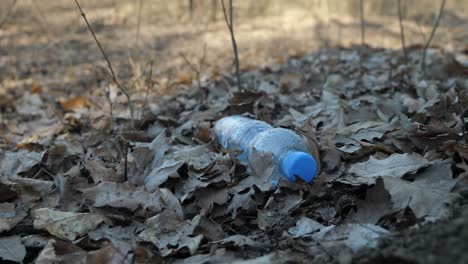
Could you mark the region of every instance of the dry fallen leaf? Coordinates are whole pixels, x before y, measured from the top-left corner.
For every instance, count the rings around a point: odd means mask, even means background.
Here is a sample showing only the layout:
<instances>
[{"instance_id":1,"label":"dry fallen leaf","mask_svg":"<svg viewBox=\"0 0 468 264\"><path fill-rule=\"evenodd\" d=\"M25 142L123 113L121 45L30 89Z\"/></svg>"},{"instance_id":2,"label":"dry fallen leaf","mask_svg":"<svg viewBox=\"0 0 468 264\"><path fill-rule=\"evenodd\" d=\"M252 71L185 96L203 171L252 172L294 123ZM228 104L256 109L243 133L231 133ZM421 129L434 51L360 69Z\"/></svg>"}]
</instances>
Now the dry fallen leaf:
<instances>
[{"instance_id":1,"label":"dry fallen leaf","mask_svg":"<svg viewBox=\"0 0 468 264\"><path fill-rule=\"evenodd\" d=\"M405 59L401 51L362 46L358 48L332 48L299 58L273 57L287 59L287 63L242 73L242 86L236 88L235 79L222 73L211 79L201 72L201 88L186 74L170 71L166 77L163 71L135 66L131 75L116 73L131 89L130 103L119 87L101 78L102 73L88 75L88 70L70 79L59 72L67 67L42 67L43 59L30 65L28 60L16 59L11 67L1 67L18 56L0 56L0 69L7 69L6 79L2 77L0 99L0 229L7 238L17 232L27 252L23 262L52 263L183 263L276 263L295 262L333 263L370 262L396 260L406 261L407 249L410 263L421 251L429 260L453 262L444 249L463 245L462 236L451 232L461 230L456 199L465 199L468 154L463 127L467 120L468 94L460 60L455 65L447 51L428 49L426 75L420 71L421 51L409 49ZM237 160L235 150L225 154L212 140L211 127L220 117L232 114L245 114L278 127L292 129L309 136L313 151L322 165L323 171L314 184L280 182L277 188L271 185L281 178L269 155L254 154L250 160L255 166L249 169ZM422 245L427 242L450 236L438 251ZM386 237L382 248L376 248L379 238L389 233L381 227L401 234ZM153 87L151 77L158 78L159 85ZM188 88L163 91L176 85ZM34 80L39 80L43 87L34 87ZM135 118L131 121L130 109L133 105ZM420 221L439 220L432 225ZM21 246L15 236L13 245ZM68 90L80 95L69 95Z\"/></svg>"},{"instance_id":2,"label":"dry fallen leaf","mask_svg":"<svg viewBox=\"0 0 468 264\"><path fill-rule=\"evenodd\" d=\"M64 240L73 241L94 229L104 220L102 216L96 214L86 213L62 212L47 208L40 208L42 209L37 209L32 212L34 228L38 229L47 230L51 235Z\"/></svg>"},{"instance_id":3,"label":"dry fallen leaf","mask_svg":"<svg viewBox=\"0 0 468 264\"><path fill-rule=\"evenodd\" d=\"M1 237L0 240L0 257L2 260L13 261L19 263L23 263L23 259L25 258L26 254L26 250L24 246L21 241L21 238L18 236L11 236L7 237Z\"/></svg>"},{"instance_id":4,"label":"dry fallen leaf","mask_svg":"<svg viewBox=\"0 0 468 264\"><path fill-rule=\"evenodd\" d=\"M31 84L31 85L30 89L31 93L36 94L41 94L42 92L42 87L40 83L35 81Z\"/></svg>"},{"instance_id":5,"label":"dry fallen leaf","mask_svg":"<svg viewBox=\"0 0 468 264\"><path fill-rule=\"evenodd\" d=\"M87 98L86 98L82 96L76 96L74 97L73 97L61 100L59 102L62 108L65 112L68 112L80 109L86 108L88 104Z\"/></svg>"},{"instance_id":6,"label":"dry fallen leaf","mask_svg":"<svg viewBox=\"0 0 468 264\"><path fill-rule=\"evenodd\" d=\"M96 183L103 181L112 182L119 182L123 181L123 177L118 175L114 168L107 168L103 162L96 160L90 160L86 161L85 166L93 180Z\"/></svg>"},{"instance_id":7,"label":"dry fallen leaf","mask_svg":"<svg viewBox=\"0 0 468 264\"><path fill-rule=\"evenodd\" d=\"M247 247L256 248L263 248L264 246L263 244L254 240L253 239L246 236L240 235L235 235L224 238L221 242L220 240L220 244L227 245L232 245L239 248Z\"/></svg>"},{"instance_id":8,"label":"dry fallen leaf","mask_svg":"<svg viewBox=\"0 0 468 264\"><path fill-rule=\"evenodd\" d=\"M192 220L185 221L169 210L166 210L161 213L146 220L141 232L138 236L140 241L149 242L155 245L159 250L162 256L168 256L186 247L187 247L192 255L195 252L199 245L204 235L200 235L192 237L194 231L200 221L200 215L195 216Z\"/></svg>"},{"instance_id":9,"label":"dry fallen leaf","mask_svg":"<svg viewBox=\"0 0 468 264\"><path fill-rule=\"evenodd\" d=\"M177 171L182 165L186 164L196 171L202 171L206 169L211 165L215 163L218 156L219 155L211 151L206 146L200 145L195 147L184 146L177 149L172 153L165 156L162 164L154 168L151 172L145 179L145 185L148 190L153 191L162 184L170 177L178 177Z\"/></svg>"},{"instance_id":10,"label":"dry fallen leaf","mask_svg":"<svg viewBox=\"0 0 468 264\"><path fill-rule=\"evenodd\" d=\"M192 77L190 75L186 74L182 74L178 76L175 82L176 85L190 85L192 82Z\"/></svg>"},{"instance_id":11,"label":"dry fallen leaf","mask_svg":"<svg viewBox=\"0 0 468 264\"><path fill-rule=\"evenodd\" d=\"M22 201L29 206L34 205L38 200L42 198L45 200L48 198L55 198L50 195L54 192L55 182L29 178L25 178L15 177L10 179L14 183L11 188L20 196Z\"/></svg>"},{"instance_id":12,"label":"dry fallen leaf","mask_svg":"<svg viewBox=\"0 0 468 264\"><path fill-rule=\"evenodd\" d=\"M346 217L345 222L348 223L362 223L377 224L377 221L383 216L389 213L393 210L390 196L385 187L380 179L377 179L375 186L371 189L367 190L365 200L359 200L357 204L356 209L351 211Z\"/></svg>"},{"instance_id":13,"label":"dry fallen leaf","mask_svg":"<svg viewBox=\"0 0 468 264\"><path fill-rule=\"evenodd\" d=\"M126 208L133 212L141 208L143 216L147 210L153 214L159 212L163 207L161 196L161 192L158 190L151 192L146 191L144 186L140 186L138 187L130 183L101 182L97 186L80 190L85 198L93 201L93 206L98 207L107 206L117 208Z\"/></svg>"},{"instance_id":14,"label":"dry fallen leaf","mask_svg":"<svg viewBox=\"0 0 468 264\"><path fill-rule=\"evenodd\" d=\"M278 191L273 195L272 195L268 201L263 209L258 211L258 227L262 230L281 229L281 225L287 221L293 211L297 209L303 201L301 192L291 193L282 193Z\"/></svg>"},{"instance_id":15,"label":"dry fallen leaf","mask_svg":"<svg viewBox=\"0 0 468 264\"><path fill-rule=\"evenodd\" d=\"M378 239L382 236L388 235L390 233L388 231L378 226L370 224L342 224L335 226L329 226L320 230L319 232L312 235L313 238L321 243L325 247L329 246L333 246L341 244L345 245L355 252L365 247L376 248L378 244Z\"/></svg>"},{"instance_id":16,"label":"dry fallen leaf","mask_svg":"<svg viewBox=\"0 0 468 264\"><path fill-rule=\"evenodd\" d=\"M448 216L450 212L449 207L455 200L459 198L459 194L449 192L454 184L451 171L451 161L437 161L430 167L412 176L414 178L413 182L393 178L383 177L378 179L382 181L385 188L391 196L392 206L395 210L403 209L407 206L411 208L415 215L419 218L425 217L433 220L439 218Z\"/></svg>"},{"instance_id":17,"label":"dry fallen leaf","mask_svg":"<svg viewBox=\"0 0 468 264\"><path fill-rule=\"evenodd\" d=\"M138 224L122 227L124 226L116 226L110 227L104 224L93 230L88 233L89 238L96 241L103 239L106 239L113 243L124 242L130 242L133 240L135 231L140 225Z\"/></svg>"},{"instance_id":18,"label":"dry fallen leaf","mask_svg":"<svg viewBox=\"0 0 468 264\"><path fill-rule=\"evenodd\" d=\"M287 74L282 74L280 78L280 85L281 89L282 89L289 92L292 91L296 90L300 88L301 88L302 80L303 76L301 74L295 73L285 73Z\"/></svg>"},{"instance_id":19,"label":"dry fallen leaf","mask_svg":"<svg viewBox=\"0 0 468 264\"><path fill-rule=\"evenodd\" d=\"M27 213L20 207L23 205L19 204L17 207L15 204L11 203L0 203L0 232L8 231L14 227L22 220L26 217Z\"/></svg>"},{"instance_id":20,"label":"dry fallen leaf","mask_svg":"<svg viewBox=\"0 0 468 264\"><path fill-rule=\"evenodd\" d=\"M312 233L316 232L325 227L321 224L312 219L303 216L297 221L295 226L289 229L288 232L292 237L296 238L301 237L312 234Z\"/></svg>"},{"instance_id":21,"label":"dry fallen leaf","mask_svg":"<svg viewBox=\"0 0 468 264\"><path fill-rule=\"evenodd\" d=\"M88 263L87 253L79 247L70 242L61 241L61 240L50 239L45 247L44 247L35 261L39 264L62 263Z\"/></svg>"},{"instance_id":22,"label":"dry fallen leaf","mask_svg":"<svg viewBox=\"0 0 468 264\"><path fill-rule=\"evenodd\" d=\"M132 251L132 248L130 244L122 243L109 243L97 250L88 252L88 259L87 263L92 264L112 263L127 264L132 264L134 260L133 259L134 255Z\"/></svg>"},{"instance_id":23,"label":"dry fallen leaf","mask_svg":"<svg viewBox=\"0 0 468 264\"><path fill-rule=\"evenodd\" d=\"M0 173L7 175L11 178L17 175L25 174L31 171L34 167L43 162L47 151L37 152L30 152L25 150L21 150L17 152L12 152L8 151L2 152L2 158L0 161Z\"/></svg>"},{"instance_id":24,"label":"dry fallen leaf","mask_svg":"<svg viewBox=\"0 0 468 264\"><path fill-rule=\"evenodd\" d=\"M362 177L375 178L380 176L389 177L399 178L406 174L415 172L420 169L431 165L431 162L427 160L421 156L415 153L411 154L401 154L395 153L384 159L378 159L371 157L368 161L361 163L353 164L350 169L350 172Z\"/></svg>"}]
</instances>

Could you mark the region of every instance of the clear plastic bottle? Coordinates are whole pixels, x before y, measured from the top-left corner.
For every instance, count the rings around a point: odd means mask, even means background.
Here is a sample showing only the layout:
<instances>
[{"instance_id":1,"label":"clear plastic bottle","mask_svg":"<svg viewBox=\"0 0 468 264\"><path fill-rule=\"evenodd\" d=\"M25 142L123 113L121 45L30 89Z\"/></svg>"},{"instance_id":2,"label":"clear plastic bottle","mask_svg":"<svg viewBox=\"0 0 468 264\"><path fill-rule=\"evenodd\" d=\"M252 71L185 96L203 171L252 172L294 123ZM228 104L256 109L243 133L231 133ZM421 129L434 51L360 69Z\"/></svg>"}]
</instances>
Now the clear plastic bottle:
<instances>
[{"instance_id":1,"label":"clear plastic bottle","mask_svg":"<svg viewBox=\"0 0 468 264\"><path fill-rule=\"evenodd\" d=\"M317 173L318 167L316 159L310 153L306 143L301 136L290 130L282 128L275 128L264 122L240 116L229 116L221 119L215 124L215 133L219 144L226 149L243 151L238 157L238 159L251 167L256 165L249 159L254 151L268 153L272 153L273 172L271 181L273 186L276 186L282 176L291 181L295 181L299 178L306 182L310 183L315 177Z\"/></svg>"},{"instance_id":2,"label":"clear plastic bottle","mask_svg":"<svg viewBox=\"0 0 468 264\"><path fill-rule=\"evenodd\" d=\"M274 128L272 126L264 122L236 115L222 118L216 123L215 128L215 132L218 142L223 148L233 150L238 150L243 152L236 158L245 163L249 162L248 161L248 156L250 143L255 136L259 133L266 130Z\"/></svg>"}]
</instances>

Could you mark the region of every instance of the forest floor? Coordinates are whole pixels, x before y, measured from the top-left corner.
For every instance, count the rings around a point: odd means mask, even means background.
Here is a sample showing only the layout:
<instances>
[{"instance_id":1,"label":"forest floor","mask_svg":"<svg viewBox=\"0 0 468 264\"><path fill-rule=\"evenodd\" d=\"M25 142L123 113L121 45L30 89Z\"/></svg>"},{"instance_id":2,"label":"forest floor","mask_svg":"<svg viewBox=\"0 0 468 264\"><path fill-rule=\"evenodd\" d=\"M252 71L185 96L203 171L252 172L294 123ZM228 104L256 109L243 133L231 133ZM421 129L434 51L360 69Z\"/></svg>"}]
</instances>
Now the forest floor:
<instances>
[{"instance_id":1,"label":"forest floor","mask_svg":"<svg viewBox=\"0 0 468 264\"><path fill-rule=\"evenodd\" d=\"M143 23L137 38L134 20L125 20L125 10L104 5L96 8L83 7L130 99L109 79L104 59L74 6L53 11L36 4L33 13L20 4L0 30L0 258L10 262L129 263L173 262L180 263L288 263L296 262L377 263L468 263L468 209L468 138L466 121L468 117L468 54L466 21L450 11L426 56L426 68L420 67L424 49L419 44L431 27L407 22L407 55L400 48L398 22L387 18L378 23L368 20L365 46L358 46L359 24L349 18L323 20L298 11L291 11L282 16L262 17L240 22L237 28L243 83L239 88L230 73L232 57L229 35L222 20L212 23L192 23L186 18L181 24ZM308 141L317 141L320 147L321 172L313 184L281 182L280 188L273 188L268 179L271 163L267 156L257 157L264 169L250 173L228 152L219 148L212 134L212 126L219 118L232 114L242 114L297 131Z\"/></svg>"}]
</instances>

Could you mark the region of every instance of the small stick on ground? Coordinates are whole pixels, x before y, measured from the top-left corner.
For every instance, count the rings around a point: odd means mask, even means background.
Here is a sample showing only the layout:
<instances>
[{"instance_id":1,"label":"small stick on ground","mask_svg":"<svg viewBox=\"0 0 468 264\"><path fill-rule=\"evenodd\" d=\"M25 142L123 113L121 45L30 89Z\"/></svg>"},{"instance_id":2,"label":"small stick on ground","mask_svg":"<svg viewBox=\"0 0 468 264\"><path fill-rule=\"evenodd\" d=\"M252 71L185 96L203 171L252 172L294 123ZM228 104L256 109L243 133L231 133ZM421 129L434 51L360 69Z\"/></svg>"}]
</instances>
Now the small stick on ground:
<instances>
[{"instance_id":1,"label":"small stick on ground","mask_svg":"<svg viewBox=\"0 0 468 264\"><path fill-rule=\"evenodd\" d=\"M408 58L407 55L405 40L405 37L403 23L403 17L401 5L401 0L399 0L397 1L398 11L399 20L400 32L400 36L403 52L404 56L404 60L407 61Z\"/></svg>"},{"instance_id":2,"label":"small stick on ground","mask_svg":"<svg viewBox=\"0 0 468 264\"><path fill-rule=\"evenodd\" d=\"M16 7L17 0L14 0L6 12L6 13L2 20L0 20L0 29L2 28L10 16L13 12L15 5Z\"/></svg>"},{"instance_id":3,"label":"small stick on ground","mask_svg":"<svg viewBox=\"0 0 468 264\"><path fill-rule=\"evenodd\" d=\"M75 2L80 12L80 13L93 37L93 38L97 45L103 57L106 62L110 72L110 76L121 92L125 95L127 99L131 117L131 127L135 129L134 122L134 109L131 100L130 94L128 90L121 85L117 78L111 63L103 48L101 44L98 40L96 35L89 22L85 14L78 1L79 0L75 0Z\"/></svg>"},{"instance_id":4,"label":"small stick on ground","mask_svg":"<svg viewBox=\"0 0 468 264\"><path fill-rule=\"evenodd\" d=\"M228 13L227 13L225 5L224 0L221 0L224 17L228 28L230 32L232 42L234 57L234 62L236 74L237 84L240 90L241 86L241 79L240 74L239 61L237 45L234 32L233 13L232 0L229 0L229 19L228 17Z\"/></svg>"},{"instance_id":5,"label":"small stick on ground","mask_svg":"<svg viewBox=\"0 0 468 264\"><path fill-rule=\"evenodd\" d=\"M431 44L432 40L439 25L440 20L444 11L446 0L442 0L438 15L435 22L430 35L425 45L423 52L421 63L421 70L424 74L425 73L426 63L426 59L427 51Z\"/></svg>"}]
</instances>

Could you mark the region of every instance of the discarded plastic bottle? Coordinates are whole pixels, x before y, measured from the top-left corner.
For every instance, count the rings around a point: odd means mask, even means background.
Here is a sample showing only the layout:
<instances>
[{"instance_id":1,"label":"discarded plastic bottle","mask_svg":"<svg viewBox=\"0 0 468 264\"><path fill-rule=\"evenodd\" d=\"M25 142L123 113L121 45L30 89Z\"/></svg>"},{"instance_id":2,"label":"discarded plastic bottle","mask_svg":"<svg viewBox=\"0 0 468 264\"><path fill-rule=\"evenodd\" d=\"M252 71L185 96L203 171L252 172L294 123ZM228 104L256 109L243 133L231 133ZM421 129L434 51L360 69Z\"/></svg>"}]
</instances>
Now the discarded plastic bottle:
<instances>
[{"instance_id":1,"label":"discarded plastic bottle","mask_svg":"<svg viewBox=\"0 0 468 264\"><path fill-rule=\"evenodd\" d=\"M318 167L316 159L311 155L305 142L302 137L290 130L282 128L274 128L270 125L264 122L237 115L222 118L215 125L215 132L218 142L223 148L231 150L238 150L243 152L237 158L242 162L249 165L250 169L256 165L249 159L254 151L272 154L272 160L274 168L271 181L273 186L277 186L281 177L282 176L293 182L298 178L308 183L314 179L317 173Z\"/></svg>"}]
</instances>

